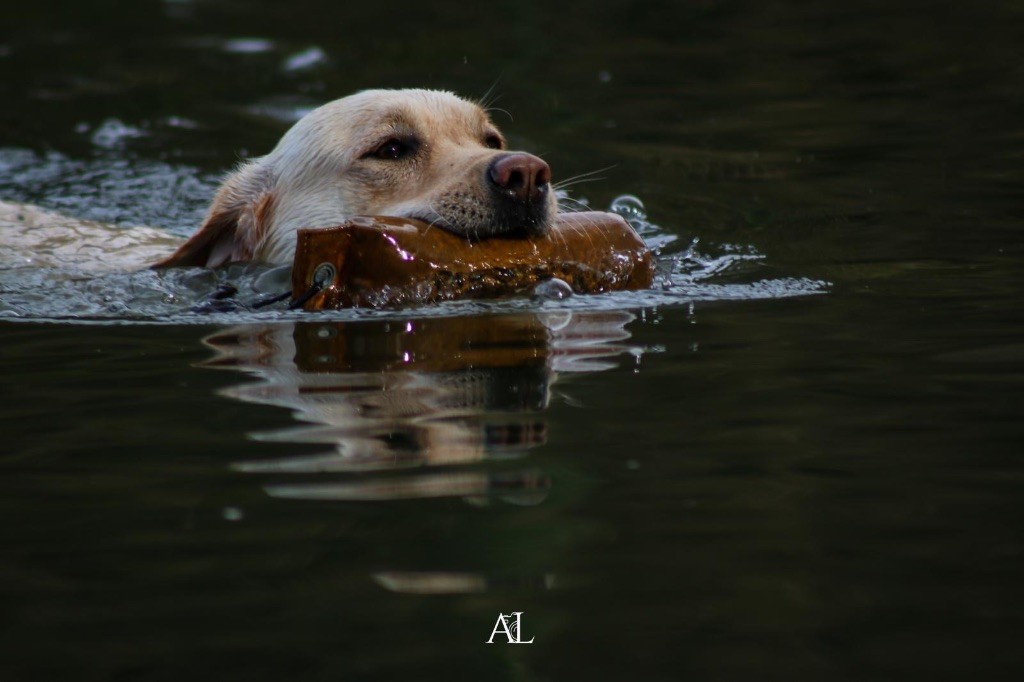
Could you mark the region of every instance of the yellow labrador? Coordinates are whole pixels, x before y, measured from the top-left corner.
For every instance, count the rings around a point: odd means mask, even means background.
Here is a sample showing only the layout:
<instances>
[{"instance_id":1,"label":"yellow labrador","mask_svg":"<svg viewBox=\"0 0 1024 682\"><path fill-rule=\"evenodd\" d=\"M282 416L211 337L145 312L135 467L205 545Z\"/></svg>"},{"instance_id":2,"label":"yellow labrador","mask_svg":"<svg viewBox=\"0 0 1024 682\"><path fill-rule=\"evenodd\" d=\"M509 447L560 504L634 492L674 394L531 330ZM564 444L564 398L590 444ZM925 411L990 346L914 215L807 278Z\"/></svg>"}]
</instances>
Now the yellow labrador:
<instances>
[{"instance_id":1,"label":"yellow labrador","mask_svg":"<svg viewBox=\"0 0 1024 682\"><path fill-rule=\"evenodd\" d=\"M157 262L155 267L186 265L216 267L235 261L257 261L286 265L293 261L297 228L336 225L352 215L384 215L418 218L472 239L517 230L543 235L557 212L549 165L535 155L506 151L504 138L481 106L446 92L423 90L369 90L325 104L297 122L268 155L246 162L224 179L199 230L184 243L164 231L148 228L123 229L61 216L32 206L0 202L0 266L56 267L88 272L133 269Z\"/></svg>"},{"instance_id":2,"label":"yellow labrador","mask_svg":"<svg viewBox=\"0 0 1024 682\"><path fill-rule=\"evenodd\" d=\"M369 90L325 104L296 123L269 154L243 164L221 186L198 233L156 267L182 265L219 266L228 262L252 260L284 264L293 261L297 228L336 225L351 215L383 215L417 218L473 239L516 230L545 234L557 210L549 166L535 155L506 151L504 138L482 107L446 92L423 90Z\"/></svg>"}]
</instances>

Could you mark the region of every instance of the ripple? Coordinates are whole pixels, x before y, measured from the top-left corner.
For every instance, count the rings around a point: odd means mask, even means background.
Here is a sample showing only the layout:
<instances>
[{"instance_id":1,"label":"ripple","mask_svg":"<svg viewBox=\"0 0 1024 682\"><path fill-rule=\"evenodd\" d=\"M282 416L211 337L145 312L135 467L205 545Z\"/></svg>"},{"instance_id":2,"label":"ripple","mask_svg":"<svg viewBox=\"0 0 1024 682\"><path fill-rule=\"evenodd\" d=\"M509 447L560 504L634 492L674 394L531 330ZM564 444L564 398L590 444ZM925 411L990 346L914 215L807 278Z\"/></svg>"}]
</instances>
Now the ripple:
<instances>
[{"instance_id":1,"label":"ripple","mask_svg":"<svg viewBox=\"0 0 1024 682\"><path fill-rule=\"evenodd\" d=\"M92 274L81 271L38 267L23 261L0 268L0 315L3 319L106 324L212 324L322 319L339 320L386 319L402 316L436 317L546 310L622 310L709 301L775 299L826 293L829 283L802 277L764 277L764 256L750 246L736 244L702 249L697 239L687 242L650 220L641 199L625 194L612 202L608 209L624 217L657 255L658 274L651 290L594 295L516 297L492 300L465 300L391 310L352 309L311 313L287 310L287 301L264 306L265 301L288 290L288 275L280 269L255 264L238 265L215 271L198 268ZM122 225L145 223L168 226L171 233L187 234L199 223L217 179L190 168L137 159L103 158L82 161L51 153L41 156L26 150L0 150L0 192L18 200L40 203L74 216Z\"/></svg>"},{"instance_id":2,"label":"ripple","mask_svg":"<svg viewBox=\"0 0 1024 682\"><path fill-rule=\"evenodd\" d=\"M128 125L117 119L107 119L91 133L90 140L96 146L103 149L115 149L123 147L127 140L148 136L148 132L136 127Z\"/></svg>"},{"instance_id":3,"label":"ripple","mask_svg":"<svg viewBox=\"0 0 1024 682\"><path fill-rule=\"evenodd\" d=\"M290 55L285 59L282 65L282 70L286 72L297 72L309 70L327 64L328 58L326 54L320 47L312 46L308 48Z\"/></svg>"},{"instance_id":4,"label":"ripple","mask_svg":"<svg viewBox=\"0 0 1024 682\"><path fill-rule=\"evenodd\" d=\"M195 168L146 159L128 158L120 151L115 155L100 154L92 159L74 159L57 152L37 153L28 149L0 148L0 197L19 202L39 204L71 216L120 225L158 225L180 235L189 234L201 220L219 179L219 175L201 172ZM126 140L124 133L116 133L123 125L105 125L106 131L100 140Z\"/></svg>"},{"instance_id":5,"label":"ripple","mask_svg":"<svg viewBox=\"0 0 1024 682\"><path fill-rule=\"evenodd\" d=\"M319 106L311 101L302 100L298 101L288 97L288 99L270 99L244 107L244 111L258 117L267 118L284 123L291 124L296 122L317 108Z\"/></svg>"},{"instance_id":6,"label":"ripple","mask_svg":"<svg viewBox=\"0 0 1024 682\"><path fill-rule=\"evenodd\" d=\"M235 38L226 40L221 44L221 48L224 52L238 54L256 54L272 52L276 49L275 43L271 40L259 38Z\"/></svg>"}]
</instances>

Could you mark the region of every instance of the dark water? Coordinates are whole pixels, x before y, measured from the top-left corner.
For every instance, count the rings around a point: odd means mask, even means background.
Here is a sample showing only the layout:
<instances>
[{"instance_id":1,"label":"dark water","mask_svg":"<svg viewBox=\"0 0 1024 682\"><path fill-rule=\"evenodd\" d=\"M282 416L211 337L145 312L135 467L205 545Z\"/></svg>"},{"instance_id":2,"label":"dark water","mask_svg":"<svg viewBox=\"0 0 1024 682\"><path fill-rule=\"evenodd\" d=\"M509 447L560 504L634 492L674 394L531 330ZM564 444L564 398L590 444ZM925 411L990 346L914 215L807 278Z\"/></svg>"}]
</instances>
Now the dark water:
<instances>
[{"instance_id":1,"label":"dark water","mask_svg":"<svg viewBox=\"0 0 1024 682\"><path fill-rule=\"evenodd\" d=\"M125 225L154 223L184 235L196 223L218 175L243 155L265 153L294 118L318 103L369 86L428 86L480 96L497 80L512 143L544 154L560 178L614 165L576 193L598 207L625 193L640 196L661 233L698 246L709 260L694 294L547 306L532 303L382 316L149 319L150 324L6 322L0 327L3 439L0 448L0 678L6 680L677 679L1017 679L1022 667L1024 309L1024 10L1019 3L848 2L840 7L752 2L489 4L473 9L409 3L170 1L36 3L6 7L0 34L0 196ZM499 614L521 610L524 645L486 644ZM0 301L27 295L6 278Z\"/></svg>"}]
</instances>

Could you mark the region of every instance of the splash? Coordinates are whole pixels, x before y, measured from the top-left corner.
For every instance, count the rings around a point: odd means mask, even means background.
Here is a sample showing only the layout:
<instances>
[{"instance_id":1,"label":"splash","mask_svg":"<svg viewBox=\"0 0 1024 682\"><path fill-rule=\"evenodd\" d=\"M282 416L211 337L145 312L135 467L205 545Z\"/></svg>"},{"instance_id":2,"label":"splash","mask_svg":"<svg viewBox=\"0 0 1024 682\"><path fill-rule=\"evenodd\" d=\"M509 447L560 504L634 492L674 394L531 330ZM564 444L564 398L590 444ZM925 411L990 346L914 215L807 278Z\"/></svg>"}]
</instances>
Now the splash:
<instances>
[{"instance_id":1,"label":"splash","mask_svg":"<svg viewBox=\"0 0 1024 682\"><path fill-rule=\"evenodd\" d=\"M90 140L98 152L93 158L75 159L53 151L41 154L27 149L12 148L0 149L0 196L5 200L41 205L71 216L124 226L147 225L160 226L177 235L186 235L200 222L219 179L218 175L201 172L191 167L132 157L118 148L145 134L141 130L118 121L110 120L93 129L83 125L78 132Z\"/></svg>"},{"instance_id":2,"label":"splash","mask_svg":"<svg viewBox=\"0 0 1024 682\"><path fill-rule=\"evenodd\" d=\"M266 304L290 288L287 268L273 268L254 264L234 266L214 271L196 268L108 273L99 275L22 264L0 267L0 319L105 324L234 324L256 322L320 319L349 320L406 317L412 312L421 318L547 310L619 310L682 304L701 301L771 299L820 294L827 290L827 282L799 277L763 278L764 256L749 246L725 245L703 248L697 238L687 241L651 221L640 198L627 194L613 200L607 210L622 215L657 256L658 272L654 286L648 290L586 296L525 296L494 300L457 301L402 310L344 310L310 313L288 311L286 302ZM19 199L34 200L36 190L48 185L62 187L60 194L50 194L46 203L71 213L120 224L147 222L155 224L196 224L214 180L191 170L135 160L130 173L107 159L90 164L53 154L40 159L35 153L9 150L0 153L0 170L6 171L7 183L21 185ZM102 202L97 201L97 185L103 187ZM138 203L138 196L150 196L149 203Z\"/></svg>"}]
</instances>

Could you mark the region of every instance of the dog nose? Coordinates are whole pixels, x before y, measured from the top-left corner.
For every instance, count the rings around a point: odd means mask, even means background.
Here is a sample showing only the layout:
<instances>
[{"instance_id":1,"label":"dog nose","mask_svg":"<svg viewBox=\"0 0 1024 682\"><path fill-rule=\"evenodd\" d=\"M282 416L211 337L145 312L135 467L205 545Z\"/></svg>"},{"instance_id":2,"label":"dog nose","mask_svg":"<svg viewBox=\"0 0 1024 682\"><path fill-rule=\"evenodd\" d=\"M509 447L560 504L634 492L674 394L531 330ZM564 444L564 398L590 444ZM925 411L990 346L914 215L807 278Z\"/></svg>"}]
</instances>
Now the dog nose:
<instances>
[{"instance_id":1,"label":"dog nose","mask_svg":"<svg viewBox=\"0 0 1024 682\"><path fill-rule=\"evenodd\" d=\"M488 177L495 186L512 197L524 201L534 201L540 199L547 191L551 178L551 170L547 163L534 155L523 153L502 154L493 160L487 171Z\"/></svg>"}]
</instances>

